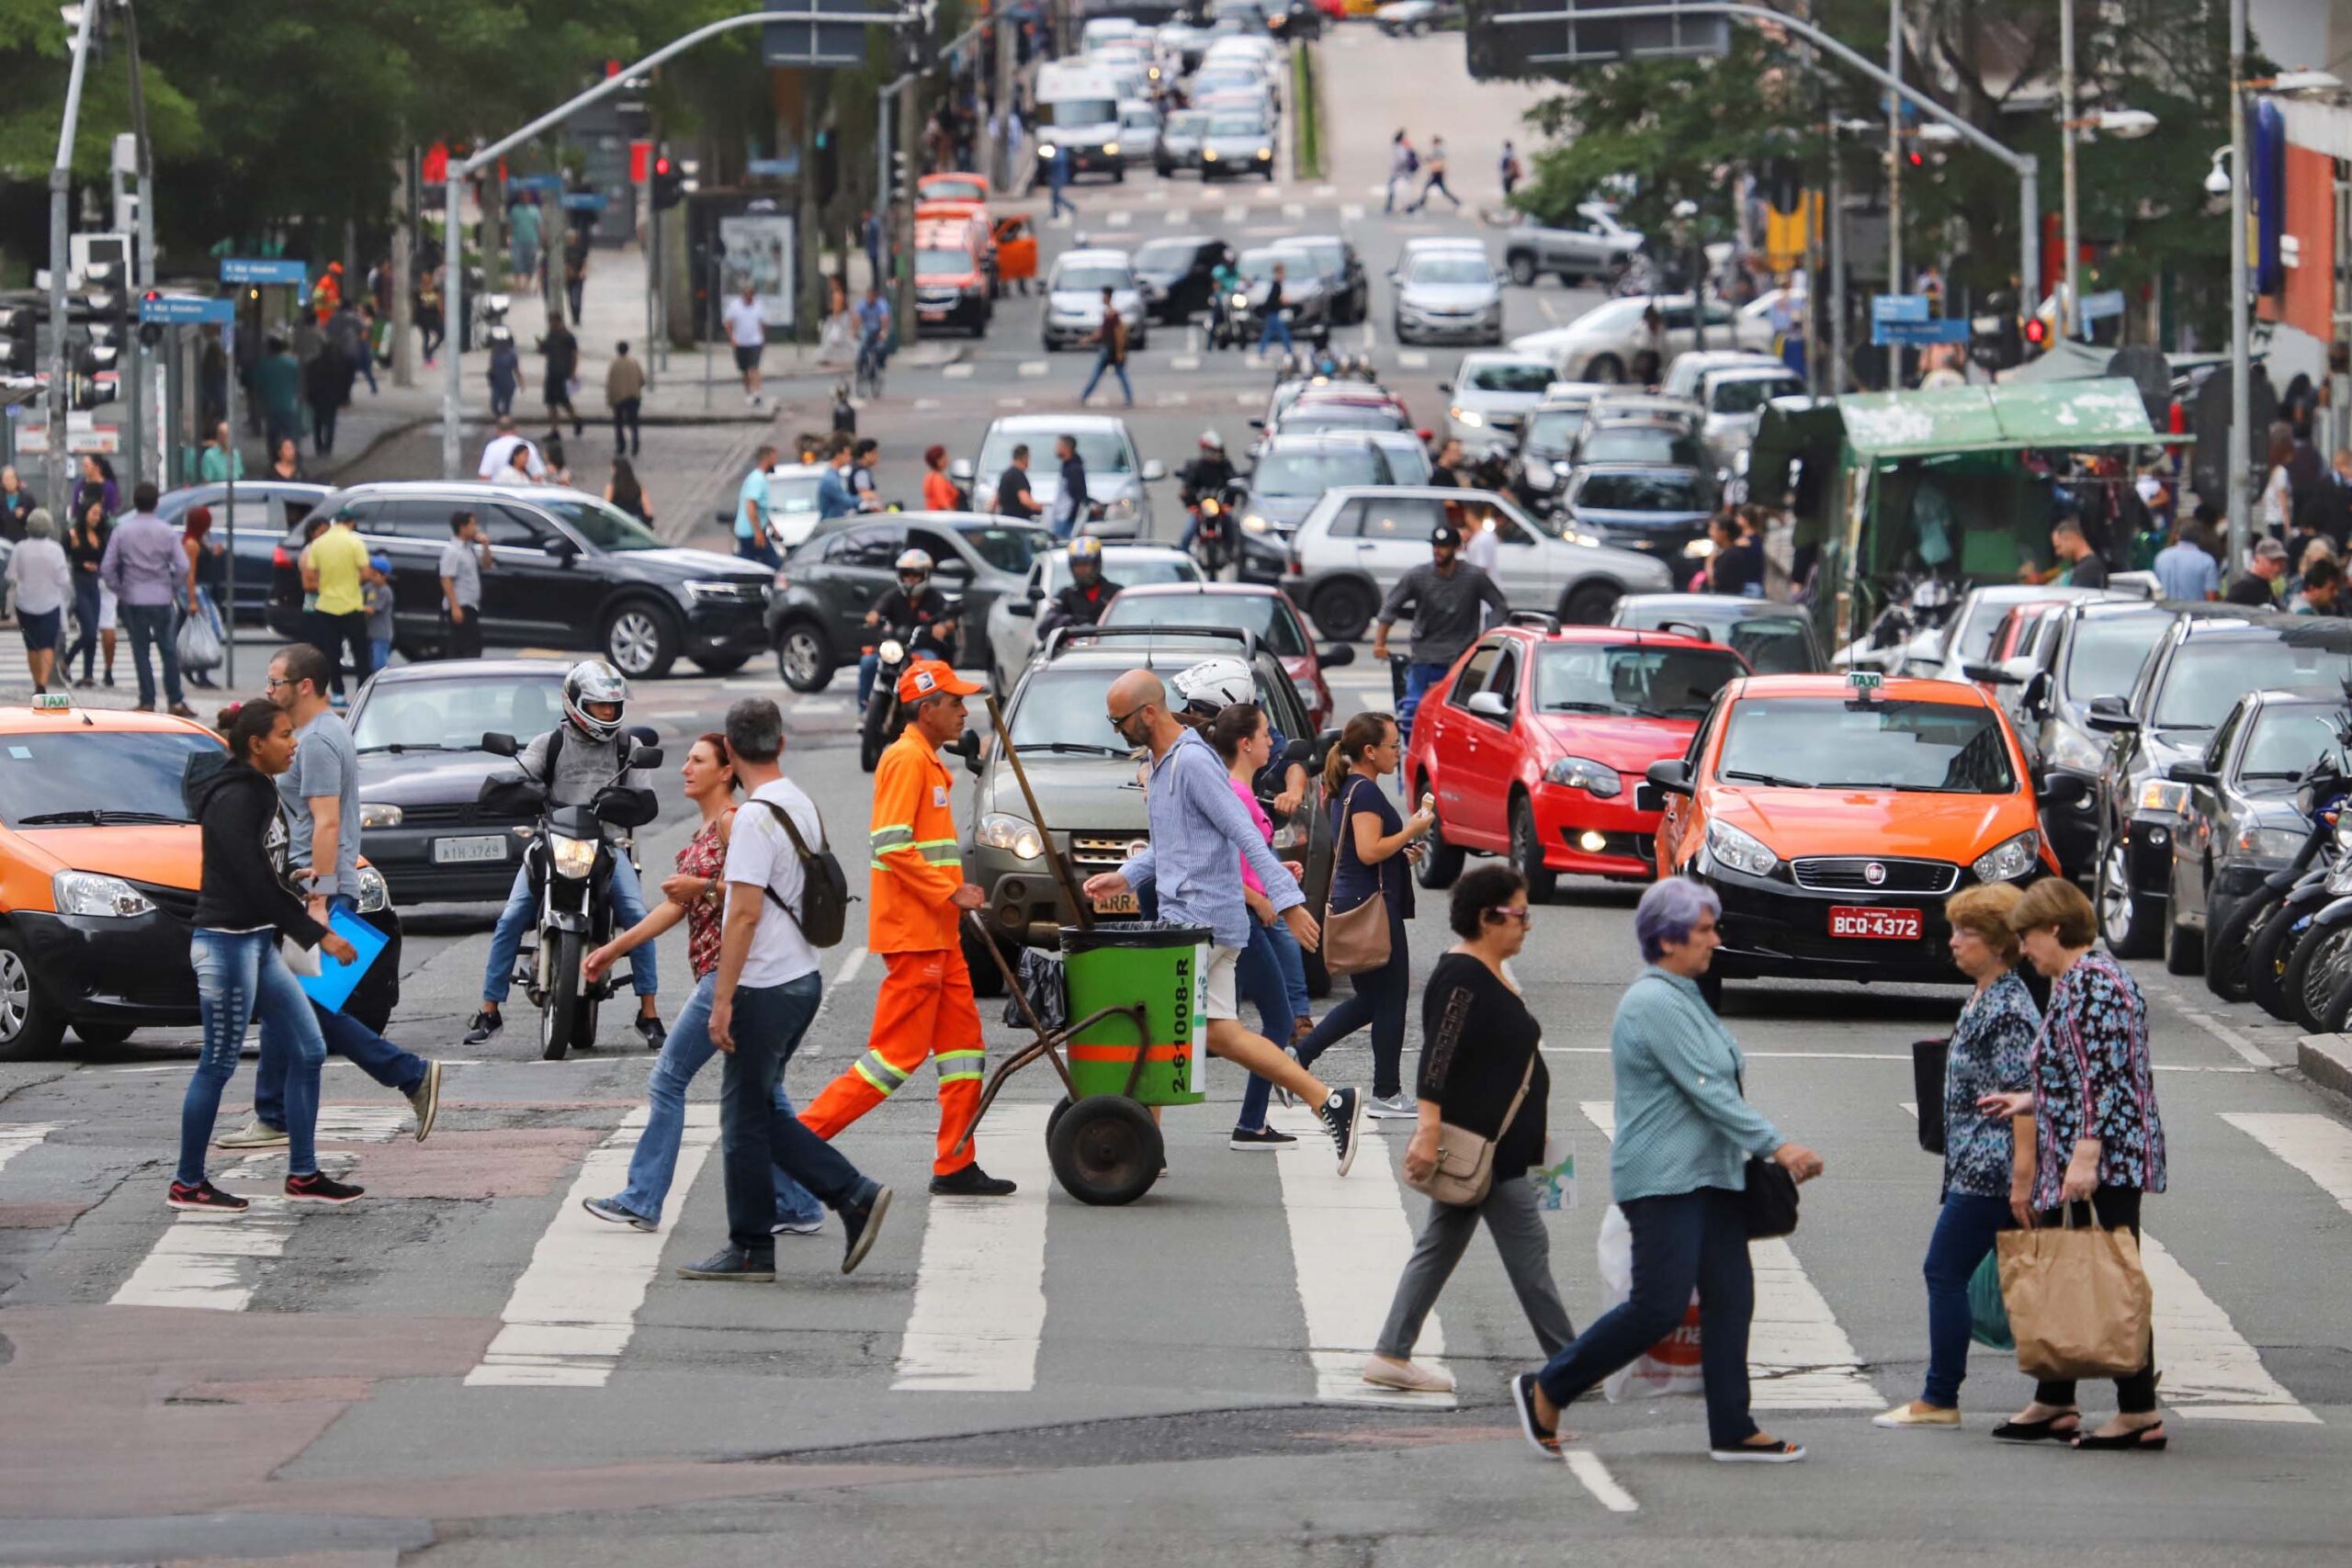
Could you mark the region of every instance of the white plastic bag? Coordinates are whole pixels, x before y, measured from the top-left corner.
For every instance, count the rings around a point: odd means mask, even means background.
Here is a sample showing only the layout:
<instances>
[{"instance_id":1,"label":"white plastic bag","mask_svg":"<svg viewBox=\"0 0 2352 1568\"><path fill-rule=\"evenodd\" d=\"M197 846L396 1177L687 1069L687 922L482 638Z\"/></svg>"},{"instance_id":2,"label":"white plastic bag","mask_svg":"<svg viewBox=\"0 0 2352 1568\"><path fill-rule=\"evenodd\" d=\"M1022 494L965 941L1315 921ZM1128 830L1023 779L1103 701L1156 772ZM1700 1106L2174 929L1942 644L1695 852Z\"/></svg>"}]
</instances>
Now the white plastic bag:
<instances>
[{"instance_id":1,"label":"white plastic bag","mask_svg":"<svg viewBox=\"0 0 2352 1568\"><path fill-rule=\"evenodd\" d=\"M177 635L175 651L179 668L186 672L208 671L221 665L224 658L222 628L208 591L198 590L195 610L184 619Z\"/></svg>"},{"instance_id":2,"label":"white plastic bag","mask_svg":"<svg viewBox=\"0 0 2352 1568\"><path fill-rule=\"evenodd\" d=\"M1603 1380L1602 1390L1609 1403L1666 1395L1700 1393L1703 1388L1698 1299L1695 1290L1681 1324L1648 1351ZM1602 1310L1606 1312L1627 1300L1631 1294L1633 1261L1630 1228L1620 1207L1611 1203L1604 1216L1598 1241L1599 1269L1603 1286Z\"/></svg>"}]
</instances>

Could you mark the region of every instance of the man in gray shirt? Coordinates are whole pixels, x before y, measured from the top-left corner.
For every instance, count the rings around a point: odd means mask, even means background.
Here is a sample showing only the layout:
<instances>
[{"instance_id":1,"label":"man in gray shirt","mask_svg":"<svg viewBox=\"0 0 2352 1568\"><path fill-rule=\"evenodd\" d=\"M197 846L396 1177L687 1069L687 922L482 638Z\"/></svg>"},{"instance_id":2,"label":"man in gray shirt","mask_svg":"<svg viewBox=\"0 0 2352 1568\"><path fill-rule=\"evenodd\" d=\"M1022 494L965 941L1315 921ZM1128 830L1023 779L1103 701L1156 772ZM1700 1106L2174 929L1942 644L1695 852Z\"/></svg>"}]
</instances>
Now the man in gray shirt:
<instances>
[{"instance_id":1,"label":"man in gray shirt","mask_svg":"<svg viewBox=\"0 0 2352 1568\"><path fill-rule=\"evenodd\" d=\"M149 650L159 644L165 699L173 715L188 718L197 716L184 700L172 624L176 598L189 570L180 531L155 514L158 494L155 485L144 481L134 490L132 512L117 524L101 561L101 581L119 601L120 621L129 634L139 682L138 711L153 712L157 692Z\"/></svg>"},{"instance_id":2,"label":"man in gray shirt","mask_svg":"<svg viewBox=\"0 0 2352 1568\"><path fill-rule=\"evenodd\" d=\"M438 570L442 588L446 656L454 659L481 657L482 644L480 614L481 600L481 571L496 566L481 525L472 511L459 510L450 516L451 540L440 556Z\"/></svg>"},{"instance_id":3,"label":"man in gray shirt","mask_svg":"<svg viewBox=\"0 0 2352 1568\"><path fill-rule=\"evenodd\" d=\"M1451 525L1441 525L1431 535L1432 560L1407 572L1388 594L1377 615L1373 652L1376 660L1387 661L1389 628L1408 607L1413 611L1412 647L1397 722L1408 739L1422 694L1444 676L1455 660L1485 629L1487 606L1499 617L1510 612L1506 596L1484 570L1460 558L1461 536Z\"/></svg>"}]
</instances>

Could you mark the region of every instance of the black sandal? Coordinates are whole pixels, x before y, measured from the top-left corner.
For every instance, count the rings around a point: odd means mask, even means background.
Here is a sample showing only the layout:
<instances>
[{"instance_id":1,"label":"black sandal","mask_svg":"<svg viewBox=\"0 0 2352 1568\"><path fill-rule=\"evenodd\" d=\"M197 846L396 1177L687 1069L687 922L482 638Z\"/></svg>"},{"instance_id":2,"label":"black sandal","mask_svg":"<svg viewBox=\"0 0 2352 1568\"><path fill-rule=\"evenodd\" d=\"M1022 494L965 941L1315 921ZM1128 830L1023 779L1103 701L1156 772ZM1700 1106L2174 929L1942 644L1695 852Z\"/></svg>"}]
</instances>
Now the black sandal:
<instances>
[{"instance_id":1,"label":"black sandal","mask_svg":"<svg viewBox=\"0 0 2352 1568\"><path fill-rule=\"evenodd\" d=\"M2004 1421L1993 1428L1991 1435L1997 1439L2017 1442L2029 1442L2070 1438L2079 1429L2080 1416L2078 1410L2067 1410L2036 1422ZM2061 1430L2056 1424L2070 1420L2075 1426Z\"/></svg>"},{"instance_id":2,"label":"black sandal","mask_svg":"<svg viewBox=\"0 0 2352 1568\"><path fill-rule=\"evenodd\" d=\"M2077 1435L2071 1446L2077 1450L2115 1450L2162 1451L2167 1447L2168 1439L2161 1422L2109 1438L2089 1434Z\"/></svg>"}]
</instances>

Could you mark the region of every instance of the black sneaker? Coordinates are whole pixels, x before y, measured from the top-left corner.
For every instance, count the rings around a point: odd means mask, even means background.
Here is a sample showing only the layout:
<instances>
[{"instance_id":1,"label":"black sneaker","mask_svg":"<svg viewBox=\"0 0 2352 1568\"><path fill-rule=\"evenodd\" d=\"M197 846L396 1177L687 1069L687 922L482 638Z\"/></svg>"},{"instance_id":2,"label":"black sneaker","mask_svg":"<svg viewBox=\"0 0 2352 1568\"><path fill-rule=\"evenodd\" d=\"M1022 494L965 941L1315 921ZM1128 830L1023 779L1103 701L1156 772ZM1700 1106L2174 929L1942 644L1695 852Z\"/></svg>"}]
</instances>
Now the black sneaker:
<instances>
[{"instance_id":1,"label":"black sneaker","mask_svg":"<svg viewBox=\"0 0 2352 1568\"><path fill-rule=\"evenodd\" d=\"M845 1207L838 1212L842 1222L846 1244L841 1272L845 1275L854 1271L870 1252L892 1201L893 1190L886 1186L878 1188L873 1198L863 1207Z\"/></svg>"},{"instance_id":2,"label":"black sneaker","mask_svg":"<svg viewBox=\"0 0 2352 1568\"><path fill-rule=\"evenodd\" d=\"M1349 1173L1359 1144L1359 1134L1363 1108L1360 1089L1351 1087L1335 1090L1323 1105L1317 1108L1317 1113L1336 1145L1340 1174L1343 1177Z\"/></svg>"},{"instance_id":3,"label":"black sneaker","mask_svg":"<svg viewBox=\"0 0 2352 1568\"><path fill-rule=\"evenodd\" d=\"M1228 1147L1234 1150L1274 1150L1297 1143L1296 1137L1268 1126L1253 1131L1237 1127L1230 1134Z\"/></svg>"},{"instance_id":4,"label":"black sneaker","mask_svg":"<svg viewBox=\"0 0 2352 1568\"><path fill-rule=\"evenodd\" d=\"M1511 1379L1509 1386L1523 1436L1532 1448L1548 1460L1560 1457L1560 1438L1556 1428L1544 1426L1532 1402L1536 1381L1533 1373L1520 1373Z\"/></svg>"},{"instance_id":5,"label":"black sneaker","mask_svg":"<svg viewBox=\"0 0 2352 1568\"><path fill-rule=\"evenodd\" d=\"M424 1077L414 1091L407 1096L416 1118L415 1140L421 1143L430 1135L437 1117L437 1105L443 1067L439 1062L428 1062Z\"/></svg>"},{"instance_id":6,"label":"black sneaker","mask_svg":"<svg viewBox=\"0 0 2352 1568\"><path fill-rule=\"evenodd\" d=\"M180 1210L230 1213L245 1212L249 1207L249 1200L221 1191L207 1179L192 1186L175 1180L170 1186L166 1202L170 1208Z\"/></svg>"},{"instance_id":7,"label":"black sneaker","mask_svg":"<svg viewBox=\"0 0 2352 1568\"><path fill-rule=\"evenodd\" d=\"M975 1162L947 1176L933 1176L928 1189L932 1195L992 1197L1011 1195L1017 1190L1017 1183L1012 1180L989 1177Z\"/></svg>"},{"instance_id":8,"label":"black sneaker","mask_svg":"<svg viewBox=\"0 0 2352 1568\"><path fill-rule=\"evenodd\" d=\"M364 1189L356 1185L342 1183L322 1172L304 1176L288 1176L283 1191L289 1201L340 1205L350 1203L363 1195Z\"/></svg>"},{"instance_id":9,"label":"black sneaker","mask_svg":"<svg viewBox=\"0 0 2352 1568\"><path fill-rule=\"evenodd\" d=\"M503 1029L503 1016L501 1012L484 1009L477 1011L470 1021L462 1042L469 1045L478 1045L485 1043Z\"/></svg>"},{"instance_id":10,"label":"black sneaker","mask_svg":"<svg viewBox=\"0 0 2352 1568\"><path fill-rule=\"evenodd\" d=\"M760 1260L729 1246L698 1264L680 1267L675 1270L679 1277L691 1280L746 1282L773 1282L776 1278L773 1257Z\"/></svg>"},{"instance_id":11,"label":"black sneaker","mask_svg":"<svg viewBox=\"0 0 2352 1568\"><path fill-rule=\"evenodd\" d=\"M666 1041L666 1029L658 1017L641 1016L635 1021L635 1028L644 1040L648 1050L655 1052L662 1050Z\"/></svg>"}]
</instances>

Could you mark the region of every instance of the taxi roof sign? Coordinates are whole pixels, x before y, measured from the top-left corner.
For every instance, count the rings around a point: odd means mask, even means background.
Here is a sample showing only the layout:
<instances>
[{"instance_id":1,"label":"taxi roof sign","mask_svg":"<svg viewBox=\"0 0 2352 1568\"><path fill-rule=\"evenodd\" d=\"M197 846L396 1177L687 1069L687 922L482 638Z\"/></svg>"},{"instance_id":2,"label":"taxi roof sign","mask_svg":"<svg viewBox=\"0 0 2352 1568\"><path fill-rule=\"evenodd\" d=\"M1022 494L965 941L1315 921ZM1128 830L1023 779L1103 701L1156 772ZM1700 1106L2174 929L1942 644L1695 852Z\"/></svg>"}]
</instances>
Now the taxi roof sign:
<instances>
[{"instance_id":1,"label":"taxi roof sign","mask_svg":"<svg viewBox=\"0 0 2352 1568\"><path fill-rule=\"evenodd\" d=\"M1876 700L1884 682L1884 675L1876 670L1852 669L1846 675L1846 682L1853 694L1856 702L1869 703Z\"/></svg>"},{"instance_id":2,"label":"taxi roof sign","mask_svg":"<svg viewBox=\"0 0 2352 1568\"><path fill-rule=\"evenodd\" d=\"M71 711L74 705L72 697L65 694L43 693L35 695L32 705L34 711Z\"/></svg>"}]
</instances>

